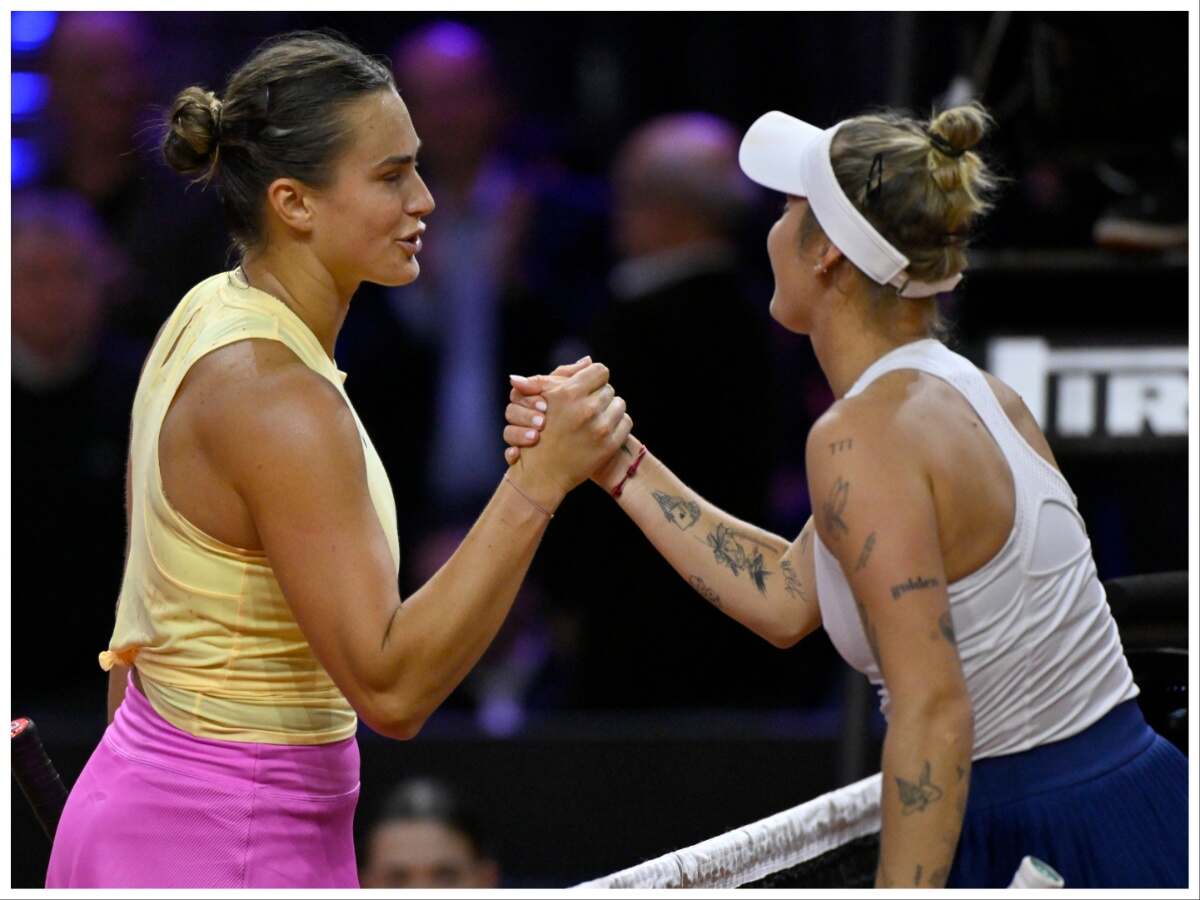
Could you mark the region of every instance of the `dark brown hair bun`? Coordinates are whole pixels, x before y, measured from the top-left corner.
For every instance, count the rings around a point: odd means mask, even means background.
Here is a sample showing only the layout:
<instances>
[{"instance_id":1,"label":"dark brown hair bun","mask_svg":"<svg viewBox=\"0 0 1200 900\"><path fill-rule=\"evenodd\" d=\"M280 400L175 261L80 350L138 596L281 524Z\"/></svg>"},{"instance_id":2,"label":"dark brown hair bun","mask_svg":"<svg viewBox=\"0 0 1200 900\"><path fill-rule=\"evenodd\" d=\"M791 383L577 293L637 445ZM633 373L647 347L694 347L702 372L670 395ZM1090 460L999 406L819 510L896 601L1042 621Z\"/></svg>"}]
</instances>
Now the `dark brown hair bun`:
<instances>
[{"instance_id":1,"label":"dark brown hair bun","mask_svg":"<svg viewBox=\"0 0 1200 900\"><path fill-rule=\"evenodd\" d=\"M163 143L163 154L168 164L178 172L206 179L210 177L216 161L219 142L219 118L221 102L214 93L193 85L180 92L172 105L168 125L168 130Z\"/></svg>"}]
</instances>

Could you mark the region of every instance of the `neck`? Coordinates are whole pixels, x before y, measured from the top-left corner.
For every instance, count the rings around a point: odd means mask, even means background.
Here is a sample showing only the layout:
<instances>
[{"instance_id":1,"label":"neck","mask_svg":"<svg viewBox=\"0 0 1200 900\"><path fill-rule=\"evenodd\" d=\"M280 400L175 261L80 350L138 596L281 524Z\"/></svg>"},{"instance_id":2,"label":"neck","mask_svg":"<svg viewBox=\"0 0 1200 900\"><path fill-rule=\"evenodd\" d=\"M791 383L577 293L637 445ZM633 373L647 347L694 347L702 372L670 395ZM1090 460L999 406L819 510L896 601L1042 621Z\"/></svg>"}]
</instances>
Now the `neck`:
<instances>
[{"instance_id":1,"label":"neck","mask_svg":"<svg viewBox=\"0 0 1200 900\"><path fill-rule=\"evenodd\" d=\"M901 313L882 323L873 313L870 297L861 294L848 297L834 297L822 305L814 319L809 333L816 357L836 399L841 399L871 364L896 348L929 336L923 311L915 305L901 308Z\"/></svg>"},{"instance_id":2,"label":"neck","mask_svg":"<svg viewBox=\"0 0 1200 900\"><path fill-rule=\"evenodd\" d=\"M333 275L310 254L291 252L286 248L274 250L269 247L265 250L248 252L242 263L242 269L250 285L277 298L302 320L332 359L337 338L345 319L351 298L358 285L339 285Z\"/></svg>"}]
</instances>

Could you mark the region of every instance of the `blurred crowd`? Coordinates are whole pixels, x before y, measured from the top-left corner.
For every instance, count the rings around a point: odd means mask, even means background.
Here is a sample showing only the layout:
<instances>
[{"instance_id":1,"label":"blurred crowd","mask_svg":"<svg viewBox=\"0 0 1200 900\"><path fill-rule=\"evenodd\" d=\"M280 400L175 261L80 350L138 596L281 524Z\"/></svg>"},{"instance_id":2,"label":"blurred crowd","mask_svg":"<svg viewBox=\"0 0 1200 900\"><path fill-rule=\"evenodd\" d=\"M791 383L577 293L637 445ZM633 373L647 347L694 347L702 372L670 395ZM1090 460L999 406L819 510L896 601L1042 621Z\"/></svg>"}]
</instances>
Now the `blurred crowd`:
<instances>
[{"instance_id":1,"label":"blurred crowd","mask_svg":"<svg viewBox=\"0 0 1200 900\"><path fill-rule=\"evenodd\" d=\"M414 889L423 888L459 888L492 889L501 886L501 871L490 833L476 808L456 789L442 780L421 776L407 779L397 784L385 795L379 810L361 840L358 854L361 886L367 888Z\"/></svg>"},{"instance_id":2,"label":"blurred crowd","mask_svg":"<svg viewBox=\"0 0 1200 900\"><path fill-rule=\"evenodd\" d=\"M1096 26L1048 16L973 16L957 26L937 18L911 39L939 53L896 55L873 81L861 75L832 100L819 76L829 52L798 24L774 82L805 75L811 112L782 88L740 106L719 56L692 78L714 101L665 99L647 54L622 61L612 21L596 25L608 39L591 45L578 84L581 120L569 135L524 107L530 76L557 79L553 47L501 59L484 23L377 16L368 50L388 53L421 140L420 166L436 199L418 282L402 290L363 285L336 350L349 393L389 471L400 514L403 594L422 584L452 552L503 473L501 429L509 373L534 374L588 353L607 364L646 444L697 491L737 516L794 536L810 512L802 465L806 430L832 400L806 342L789 335L767 317L770 277L763 245L775 204L741 176L735 157L742 128L774 105L823 121L887 101L915 106L980 96L1000 118L1001 164L1012 182L984 244L1026 247L1120 247L1153 254L1186 243L1186 90L1166 80L1179 68L1154 64L1165 56L1186 62L1186 36L1143 17L1118 37L1143 49L1112 62L1113 35ZM111 629L126 540L123 484L130 411L142 360L161 322L192 284L233 264L215 197L170 175L154 157L155 124L166 99L198 76L175 83L157 69L173 14L64 13L33 62L49 82L49 99L37 126L45 161L26 183L14 185L12 221L13 637L13 705L30 708L84 693L100 714L103 679L95 660ZM537 710L821 706L837 691L835 655L823 642L789 654L774 650L699 600L600 491L587 485L564 502L506 627L449 705L472 713L488 734L513 734ZM364 884L422 884L400 856L386 858L403 835L449 848L430 876L448 885L488 886L499 877L478 838L437 812L449 802L429 783L398 792L372 842ZM1184 99L1173 115L1135 115L1147 96ZM311 21L245 19L254 39ZM909 97L888 88L887 66L907 67ZM651 21L627 18L632 48ZM242 48L211 72L214 89ZM849 34L864 23L840 20L830 33ZM237 13L208 26L237 32Z\"/></svg>"}]
</instances>

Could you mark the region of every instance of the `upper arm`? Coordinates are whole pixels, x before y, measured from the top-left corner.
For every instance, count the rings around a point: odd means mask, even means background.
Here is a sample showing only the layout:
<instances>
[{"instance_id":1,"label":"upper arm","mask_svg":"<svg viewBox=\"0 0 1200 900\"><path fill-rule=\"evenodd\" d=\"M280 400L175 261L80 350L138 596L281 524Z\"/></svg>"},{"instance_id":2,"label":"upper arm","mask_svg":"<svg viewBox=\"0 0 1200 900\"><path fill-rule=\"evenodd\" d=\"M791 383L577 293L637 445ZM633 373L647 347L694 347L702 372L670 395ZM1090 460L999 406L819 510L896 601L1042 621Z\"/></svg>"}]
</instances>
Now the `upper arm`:
<instances>
[{"instance_id":1,"label":"upper arm","mask_svg":"<svg viewBox=\"0 0 1200 900\"><path fill-rule=\"evenodd\" d=\"M774 645L784 648L789 648L821 626L821 618L813 558L813 543L814 521L811 516L796 539L787 547L780 560L784 589L787 594L788 627L784 631L780 639L771 641Z\"/></svg>"},{"instance_id":2,"label":"upper arm","mask_svg":"<svg viewBox=\"0 0 1200 900\"><path fill-rule=\"evenodd\" d=\"M393 559L369 493L361 441L353 415L336 388L297 361L237 386L207 417L202 426L207 453L245 502L272 569L299 625L319 661L354 706L358 707L372 689L372 663L381 645L381 627L399 602Z\"/></svg>"},{"instance_id":3,"label":"upper arm","mask_svg":"<svg viewBox=\"0 0 1200 900\"><path fill-rule=\"evenodd\" d=\"M807 449L807 465L816 528L824 544L837 559L852 589L865 632L891 696L898 707L911 700L921 703L948 696L965 697L965 686L952 625L932 488L915 446L891 412L866 403L842 403L811 429Z\"/></svg>"}]
</instances>

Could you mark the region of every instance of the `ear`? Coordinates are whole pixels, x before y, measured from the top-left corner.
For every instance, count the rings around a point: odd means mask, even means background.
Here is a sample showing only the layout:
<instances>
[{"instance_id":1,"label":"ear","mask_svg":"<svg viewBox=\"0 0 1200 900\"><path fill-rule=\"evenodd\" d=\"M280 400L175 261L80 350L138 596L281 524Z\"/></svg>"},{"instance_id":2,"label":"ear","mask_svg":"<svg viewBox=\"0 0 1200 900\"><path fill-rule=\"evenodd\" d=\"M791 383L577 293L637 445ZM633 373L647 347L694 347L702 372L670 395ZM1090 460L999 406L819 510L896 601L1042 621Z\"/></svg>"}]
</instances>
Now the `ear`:
<instances>
[{"instance_id":1,"label":"ear","mask_svg":"<svg viewBox=\"0 0 1200 900\"><path fill-rule=\"evenodd\" d=\"M298 180L290 178L277 178L267 187L267 197L268 205L275 214L287 227L306 234L311 232L313 227L313 206L311 202L310 189Z\"/></svg>"},{"instance_id":2,"label":"ear","mask_svg":"<svg viewBox=\"0 0 1200 900\"><path fill-rule=\"evenodd\" d=\"M845 256L840 249L831 243L828 243L821 253L820 260L820 266L823 271L830 271Z\"/></svg>"}]
</instances>

